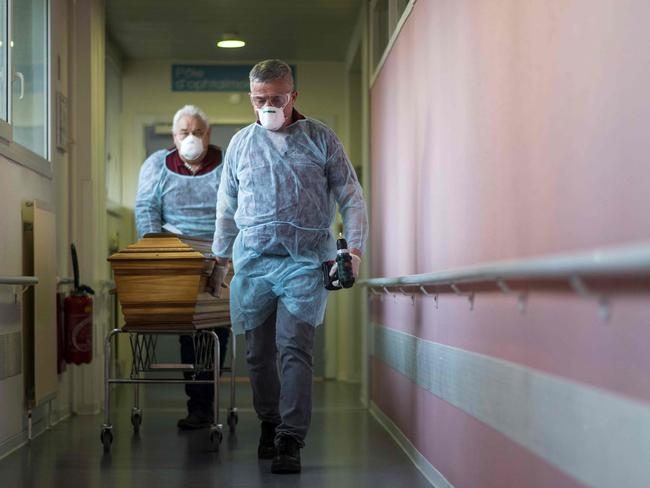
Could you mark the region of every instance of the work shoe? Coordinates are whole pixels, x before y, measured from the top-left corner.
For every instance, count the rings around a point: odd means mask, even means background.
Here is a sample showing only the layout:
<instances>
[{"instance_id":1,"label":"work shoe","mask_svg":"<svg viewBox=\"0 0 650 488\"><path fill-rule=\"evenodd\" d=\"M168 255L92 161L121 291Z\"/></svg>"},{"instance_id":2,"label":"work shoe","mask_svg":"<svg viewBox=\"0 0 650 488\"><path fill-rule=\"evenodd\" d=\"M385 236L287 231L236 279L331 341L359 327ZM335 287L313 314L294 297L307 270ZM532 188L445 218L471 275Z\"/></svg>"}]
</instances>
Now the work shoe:
<instances>
[{"instance_id":1,"label":"work shoe","mask_svg":"<svg viewBox=\"0 0 650 488\"><path fill-rule=\"evenodd\" d=\"M290 437L280 435L276 441L276 453L272 463L271 469L272 473L278 474L297 473L301 472L300 447L297 441Z\"/></svg>"},{"instance_id":2,"label":"work shoe","mask_svg":"<svg viewBox=\"0 0 650 488\"><path fill-rule=\"evenodd\" d=\"M258 449L258 459L273 459L276 451L274 440L275 440L275 431L278 424L262 421L261 426L261 434Z\"/></svg>"},{"instance_id":3,"label":"work shoe","mask_svg":"<svg viewBox=\"0 0 650 488\"><path fill-rule=\"evenodd\" d=\"M187 417L178 420L177 425L179 429L184 430L195 430L200 429L207 428L211 426L213 422L213 414L200 411L193 411L188 413Z\"/></svg>"}]
</instances>

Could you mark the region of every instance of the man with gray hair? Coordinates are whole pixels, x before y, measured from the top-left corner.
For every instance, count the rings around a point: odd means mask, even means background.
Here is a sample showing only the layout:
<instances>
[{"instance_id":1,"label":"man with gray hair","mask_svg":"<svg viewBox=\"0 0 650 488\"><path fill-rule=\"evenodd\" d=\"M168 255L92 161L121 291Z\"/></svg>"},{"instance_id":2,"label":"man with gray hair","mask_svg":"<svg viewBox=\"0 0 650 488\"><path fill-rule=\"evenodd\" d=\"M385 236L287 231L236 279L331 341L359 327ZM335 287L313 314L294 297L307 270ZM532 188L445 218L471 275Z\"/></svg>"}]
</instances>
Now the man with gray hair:
<instances>
[{"instance_id":1,"label":"man with gray hair","mask_svg":"<svg viewBox=\"0 0 650 488\"><path fill-rule=\"evenodd\" d=\"M155 152L143 163L140 173L135 209L136 224L139 238L147 234L165 231L209 239L213 237L215 221L217 194L222 171L222 150L218 147L210 144L210 127L205 113L195 106L186 105L175 113L172 130L174 146ZM186 384L188 416L178 421L178 427L184 430L210 427L213 419L213 384ZM193 364L196 356L192 336L181 336L179 340L181 347L181 361L186 364ZM222 367L225 356L229 331L219 327L216 332L219 337ZM197 379L212 379L210 372L197 375ZM213 289L212 294L219 294L219 288Z\"/></svg>"},{"instance_id":2,"label":"man with gray hair","mask_svg":"<svg viewBox=\"0 0 650 488\"><path fill-rule=\"evenodd\" d=\"M275 473L295 473L301 470L300 452L310 425L312 402L312 353L314 330L323 321L327 296L320 264L337 256L335 242L330 230L338 204L352 256L352 273L357 276L367 232L367 211L357 176L339 140L333 131L320 122L302 115L294 108L297 95L290 67L280 60L266 60L255 65L250 73L250 97L257 121L238 132L233 138L226 154L218 198L213 251L220 265L226 265L232 256L235 273L231 286L231 318L235 333L245 332L254 406L261 423L258 458L273 459L271 470ZM279 352L281 376L275 366Z\"/></svg>"}]
</instances>

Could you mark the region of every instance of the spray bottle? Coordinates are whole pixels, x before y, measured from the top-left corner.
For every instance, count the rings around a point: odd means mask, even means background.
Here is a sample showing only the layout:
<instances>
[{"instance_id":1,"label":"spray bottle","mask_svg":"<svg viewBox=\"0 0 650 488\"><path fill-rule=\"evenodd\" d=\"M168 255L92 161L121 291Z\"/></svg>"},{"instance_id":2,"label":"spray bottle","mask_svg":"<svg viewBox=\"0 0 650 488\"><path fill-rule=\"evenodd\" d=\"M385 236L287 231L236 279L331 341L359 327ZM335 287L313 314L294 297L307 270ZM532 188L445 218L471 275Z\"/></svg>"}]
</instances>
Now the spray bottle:
<instances>
[{"instance_id":1,"label":"spray bottle","mask_svg":"<svg viewBox=\"0 0 650 488\"><path fill-rule=\"evenodd\" d=\"M327 261L322 264L322 268L325 288L332 291L352 287L355 281L352 264L352 257L349 251L347 242L340 232L337 242L337 255L335 260ZM337 265L337 272L332 276L329 275L335 262Z\"/></svg>"}]
</instances>

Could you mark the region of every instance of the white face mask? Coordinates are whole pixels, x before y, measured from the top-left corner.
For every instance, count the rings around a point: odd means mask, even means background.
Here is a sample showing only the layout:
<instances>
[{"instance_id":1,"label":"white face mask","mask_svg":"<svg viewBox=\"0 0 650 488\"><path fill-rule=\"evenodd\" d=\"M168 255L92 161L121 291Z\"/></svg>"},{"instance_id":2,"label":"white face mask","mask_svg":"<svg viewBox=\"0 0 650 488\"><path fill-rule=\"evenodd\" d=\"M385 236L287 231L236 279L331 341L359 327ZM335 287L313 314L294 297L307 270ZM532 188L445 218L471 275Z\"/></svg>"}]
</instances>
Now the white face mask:
<instances>
[{"instance_id":1,"label":"white face mask","mask_svg":"<svg viewBox=\"0 0 650 488\"><path fill-rule=\"evenodd\" d=\"M191 134L184 138L181 142L179 152L182 158L188 161L193 161L199 158L202 153L204 149L202 140L198 137Z\"/></svg>"},{"instance_id":2,"label":"white face mask","mask_svg":"<svg viewBox=\"0 0 650 488\"><path fill-rule=\"evenodd\" d=\"M274 131L279 129L283 126L285 122L285 118L283 108L279 108L271 106L265 106L257 110L260 122L262 126L266 129Z\"/></svg>"}]
</instances>

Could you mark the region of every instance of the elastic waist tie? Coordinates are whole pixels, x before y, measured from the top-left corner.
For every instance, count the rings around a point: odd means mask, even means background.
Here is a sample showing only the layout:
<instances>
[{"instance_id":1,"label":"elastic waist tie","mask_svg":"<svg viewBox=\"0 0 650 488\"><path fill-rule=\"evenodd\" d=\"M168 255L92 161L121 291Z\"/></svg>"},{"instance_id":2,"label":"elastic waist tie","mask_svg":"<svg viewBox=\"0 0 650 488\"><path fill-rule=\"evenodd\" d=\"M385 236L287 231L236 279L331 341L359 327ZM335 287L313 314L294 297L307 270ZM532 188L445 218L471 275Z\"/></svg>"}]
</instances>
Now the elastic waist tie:
<instances>
[{"instance_id":1,"label":"elastic waist tie","mask_svg":"<svg viewBox=\"0 0 650 488\"><path fill-rule=\"evenodd\" d=\"M277 221L273 221L271 222L267 222L248 227L243 230L248 230L269 225L286 224L300 230L311 231L317 231L322 232L326 231L328 232L330 231L329 227L323 228L312 228L299 226L291 222Z\"/></svg>"}]
</instances>

